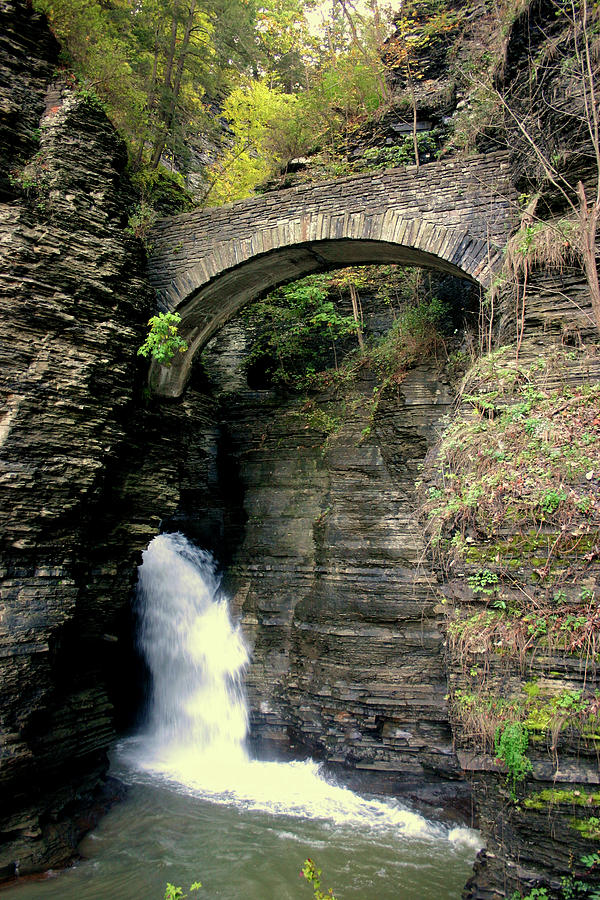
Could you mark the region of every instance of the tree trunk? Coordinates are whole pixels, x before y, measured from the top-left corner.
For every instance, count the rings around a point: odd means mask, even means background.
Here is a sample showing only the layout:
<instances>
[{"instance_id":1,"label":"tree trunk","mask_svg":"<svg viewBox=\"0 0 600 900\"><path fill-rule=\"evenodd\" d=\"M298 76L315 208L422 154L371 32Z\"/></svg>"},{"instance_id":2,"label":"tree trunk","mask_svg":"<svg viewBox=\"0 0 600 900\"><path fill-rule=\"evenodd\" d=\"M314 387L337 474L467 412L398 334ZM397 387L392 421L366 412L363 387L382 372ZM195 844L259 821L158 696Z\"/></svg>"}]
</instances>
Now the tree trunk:
<instances>
[{"instance_id":1,"label":"tree trunk","mask_svg":"<svg viewBox=\"0 0 600 900\"><path fill-rule=\"evenodd\" d=\"M353 42L356 47L364 58L369 68L373 67L373 61L369 54L359 39L355 24L351 14L346 5L347 0L337 0L348 23L351 31ZM374 72L382 96L382 100L387 103L390 99L390 93L384 78L379 71Z\"/></svg>"},{"instance_id":2,"label":"tree trunk","mask_svg":"<svg viewBox=\"0 0 600 900\"><path fill-rule=\"evenodd\" d=\"M177 42L178 20L179 18L178 13L179 11L177 2L173 9L173 16L171 28L171 39L165 68L164 85L166 89L170 88L171 84L172 73L174 62Z\"/></svg>"},{"instance_id":3,"label":"tree trunk","mask_svg":"<svg viewBox=\"0 0 600 900\"><path fill-rule=\"evenodd\" d=\"M178 3L175 3L173 10L173 15L171 27L171 39L167 56L163 86L165 95L172 90L171 82L174 62L176 53L179 12ZM165 146L167 130L164 118L159 127L159 132L155 138L151 162L151 167L156 169Z\"/></svg>"},{"instance_id":4,"label":"tree trunk","mask_svg":"<svg viewBox=\"0 0 600 900\"><path fill-rule=\"evenodd\" d=\"M362 330L362 318L359 314L358 295L355 285L350 282L350 293L354 319L358 326L357 331L357 337L359 346L362 351L364 351L364 342Z\"/></svg>"},{"instance_id":5,"label":"tree trunk","mask_svg":"<svg viewBox=\"0 0 600 900\"><path fill-rule=\"evenodd\" d=\"M414 82L410 62L407 61L407 68L408 82L411 96L411 100L413 115L412 129L413 147L415 158L415 164L418 171L419 167L419 158L417 132L417 108L414 87Z\"/></svg>"},{"instance_id":6,"label":"tree trunk","mask_svg":"<svg viewBox=\"0 0 600 900\"><path fill-rule=\"evenodd\" d=\"M182 79L192 31L196 5L196 0L192 0L189 9L186 21L184 33L174 78L170 93L171 95L169 107L165 118L164 129L160 143L156 145L153 157L153 167L157 166L164 148L166 137L173 126Z\"/></svg>"},{"instance_id":7,"label":"tree trunk","mask_svg":"<svg viewBox=\"0 0 600 900\"><path fill-rule=\"evenodd\" d=\"M153 62L153 66L148 95L148 101L147 105L150 125L156 97L157 80L158 72L159 46L159 27L158 23L155 32L155 38ZM141 166L145 144L145 135L142 135L134 164L134 168L138 168Z\"/></svg>"},{"instance_id":8,"label":"tree trunk","mask_svg":"<svg viewBox=\"0 0 600 900\"><path fill-rule=\"evenodd\" d=\"M593 315L596 326L600 332L600 286L598 274L596 252L596 239L598 226L599 208L597 203L588 204L584 186L580 181L577 188L580 203L579 212L579 218L581 234L581 247L585 272L591 299Z\"/></svg>"},{"instance_id":9,"label":"tree trunk","mask_svg":"<svg viewBox=\"0 0 600 900\"><path fill-rule=\"evenodd\" d=\"M180 92L182 79L192 30L196 5L196 0L192 0L190 6L185 28L183 39L176 70L172 90L171 102L167 118L167 131L171 128L174 121L178 97Z\"/></svg>"}]
</instances>

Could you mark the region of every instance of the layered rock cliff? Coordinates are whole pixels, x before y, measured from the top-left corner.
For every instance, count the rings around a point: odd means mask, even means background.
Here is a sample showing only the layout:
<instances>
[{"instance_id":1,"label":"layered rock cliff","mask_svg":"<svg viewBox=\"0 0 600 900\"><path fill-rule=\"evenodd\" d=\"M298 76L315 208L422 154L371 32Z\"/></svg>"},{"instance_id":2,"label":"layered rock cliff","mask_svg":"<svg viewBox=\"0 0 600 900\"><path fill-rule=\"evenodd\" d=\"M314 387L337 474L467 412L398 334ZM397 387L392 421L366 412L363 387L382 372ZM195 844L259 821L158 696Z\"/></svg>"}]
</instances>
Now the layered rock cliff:
<instances>
[{"instance_id":1,"label":"layered rock cliff","mask_svg":"<svg viewBox=\"0 0 600 900\"><path fill-rule=\"evenodd\" d=\"M2 601L0 617L0 753L0 872L25 871L64 862L90 820L92 800L102 787L106 766L106 748L115 731L106 677L119 653L114 638L134 573L134 547L143 545L158 523L146 520L141 538L128 532L126 523L134 511L117 493L132 436L131 417L143 383L135 354L153 299L144 282L142 248L124 232L131 195L125 176L126 150L99 106L63 82L53 82L57 48L43 20L20 2L4 2L0 9L3 77L1 90L2 190L0 213L1 283L2 501L0 505Z\"/></svg>"},{"instance_id":2,"label":"layered rock cliff","mask_svg":"<svg viewBox=\"0 0 600 900\"><path fill-rule=\"evenodd\" d=\"M442 631L443 611L432 588L432 576L421 564L425 551L422 530L414 516L419 469L454 395L443 361L427 359L381 393L380 376L367 370L349 385L309 397L275 389L249 389L244 368L251 336L242 320L225 327L202 358L229 437L228 453L239 471L246 519L243 538L225 572L234 604L252 648L252 663L247 677L253 742L260 753L311 754L364 786L384 791L411 792L434 801L465 794L448 724ZM382 322L372 299L363 301L365 315L375 318L379 328L390 327Z\"/></svg>"},{"instance_id":3,"label":"layered rock cliff","mask_svg":"<svg viewBox=\"0 0 600 900\"><path fill-rule=\"evenodd\" d=\"M309 399L249 388L242 368L249 338L242 322L227 326L203 356L231 441L228 450L239 463L247 528L228 572L236 607L254 649L248 680L253 737L260 752L311 753L359 783L435 801L464 790L460 777L467 779L486 845L464 896L481 900L525 894L535 888L555 897L594 890L598 808L597 604L598 600L597 413L598 351L584 282L574 269L567 275L538 274L531 284L525 338L519 349L510 344L474 365L459 395L468 398L456 407L456 387L435 360L423 360L373 409L374 378L366 375L341 394ZM523 780L511 781L514 763L497 741L514 721L528 730ZM443 460L447 441L460 466L447 470L448 513L438 508L444 495ZM442 516L463 516L464 526L440 540L434 526ZM490 509L498 519L491 534L482 529ZM498 447L487 444L497 422Z\"/></svg>"},{"instance_id":4,"label":"layered rock cliff","mask_svg":"<svg viewBox=\"0 0 600 900\"><path fill-rule=\"evenodd\" d=\"M227 559L225 534L236 527L235 511L228 515L217 461L219 438L213 403L194 382L180 405L162 404L147 395L145 366L136 355L155 299L144 277L145 260L142 245L128 232L128 217L136 200L126 175L126 149L98 103L69 80L55 81L56 46L43 19L16 1L0 6L3 78L1 91L2 203L0 207L2 411L0 444L2 462L0 660L0 879L66 863L81 837L119 789L106 781L108 747L118 728L128 724L143 692L134 642L130 599L141 552L170 515L193 506L198 525L193 537Z\"/></svg>"},{"instance_id":5,"label":"layered rock cliff","mask_svg":"<svg viewBox=\"0 0 600 900\"><path fill-rule=\"evenodd\" d=\"M598 673L600 573L598 564L600 517L597 486L600 469L598 425L599 353L594 334L579 332L576 342L567 344L555 333L540 334L533 323L530 335L524 342L517 361L515 345L506 346L474 367L463 388L466 397L424 470L428 489L424 525L430 534L430 562L440 573L447 614L447 659L451 724L460 763L472 786L486 848L480 855L465 897L483 899L528 895L533 888L550 897L592 896L599 880L595 857L600 836L597 825L600 808ZM538 296L531 308L539 310L543 302ZM560 306L552 317L560 320Z\"/></svg>"}]
</instances>

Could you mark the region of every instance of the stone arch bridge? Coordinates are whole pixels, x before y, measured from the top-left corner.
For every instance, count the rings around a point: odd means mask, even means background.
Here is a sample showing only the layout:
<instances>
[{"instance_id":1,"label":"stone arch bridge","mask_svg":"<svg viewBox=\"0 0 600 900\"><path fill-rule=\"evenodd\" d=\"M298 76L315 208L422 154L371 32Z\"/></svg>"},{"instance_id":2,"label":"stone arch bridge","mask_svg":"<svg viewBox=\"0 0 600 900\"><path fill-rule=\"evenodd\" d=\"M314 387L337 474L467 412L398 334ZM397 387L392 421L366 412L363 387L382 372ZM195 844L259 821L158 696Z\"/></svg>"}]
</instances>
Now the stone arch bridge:
<instances>
[{"instance_id":1,"label":"stone arch bridge","mask_svg":"<svg viewBox=\"0 0 600 900\"><path fill-rule=\"evenodd\" d=\"M304 185L216 208L196 211L158 220L150 235L149 276L157 292L160 309L179 312L182 317L180 331L190 347L185 354L179 354L169 369L153 363L150 380L155 393L176 398L182 393L196 352L245 304L277 286L315 272L357 264L395 263L436 268L487 287L501 261L500 253L514 220L515 196L507 153L499 152L461 160L453 160L356 176Z\"/></svg>"}]
</instances>

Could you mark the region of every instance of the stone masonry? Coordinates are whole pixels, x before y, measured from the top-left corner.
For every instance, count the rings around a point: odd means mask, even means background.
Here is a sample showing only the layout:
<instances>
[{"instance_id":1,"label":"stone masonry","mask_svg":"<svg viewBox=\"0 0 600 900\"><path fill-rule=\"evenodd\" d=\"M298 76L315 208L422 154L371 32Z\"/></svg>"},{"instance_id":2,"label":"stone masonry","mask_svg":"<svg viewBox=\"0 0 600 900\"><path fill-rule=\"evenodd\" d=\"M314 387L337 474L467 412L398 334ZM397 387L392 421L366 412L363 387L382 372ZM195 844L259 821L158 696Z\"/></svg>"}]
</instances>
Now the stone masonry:
<instances>
[{"instance_id":1,"label":"stone masonry","mask_svg":"<svg viewBox=\"0 0 600 900\"><path fill-rule=\"evenodd\" d=\"M358 264L395 263L433 267L488 286L501 260L499 248L504 245L512 225L515 195L507 153L500 152L465 160L452 160L386 171L309 184L213 209L196 211L160 220L150 233L149 275L164 310L176 310L183 316L180 330L190 349L176 359L168 370L154 363L150 379L155 392L164 396L179 396L186 385L194 355L243 305L278 285L317 271Z\"/></svg>"}]
</instances>

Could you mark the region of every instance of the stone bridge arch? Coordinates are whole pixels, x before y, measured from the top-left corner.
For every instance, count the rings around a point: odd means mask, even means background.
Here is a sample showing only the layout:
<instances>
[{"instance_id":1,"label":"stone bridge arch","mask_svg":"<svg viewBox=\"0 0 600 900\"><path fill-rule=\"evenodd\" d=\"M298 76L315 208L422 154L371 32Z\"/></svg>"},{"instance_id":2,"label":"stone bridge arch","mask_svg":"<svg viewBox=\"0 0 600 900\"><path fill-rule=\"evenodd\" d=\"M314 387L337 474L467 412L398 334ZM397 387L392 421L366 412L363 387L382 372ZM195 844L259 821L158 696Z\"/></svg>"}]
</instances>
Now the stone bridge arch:
<instances>
[{"instance_id":1,"label":"stone bridge arch","mask_svg":"<svg viewBox=\"0 0 600 900\"><path fill-rule=\"evenodd\" d=\"M304 185L209 210L200 210L160 220L150 233L149 277L157 290L160 309L180 312L182 319L180 330L190 347L185 354L178 355L169 369L153 363L150 378L152 389L161 396L179 397L185 386L195 354L245 305L279 285L313 273L351 265L395 263L435 268L488 287L501 262L501 251L512 225L515 193L510 179L508 158L504 152L477 157L393 170Z\"/></svg>"}]
</instances>

